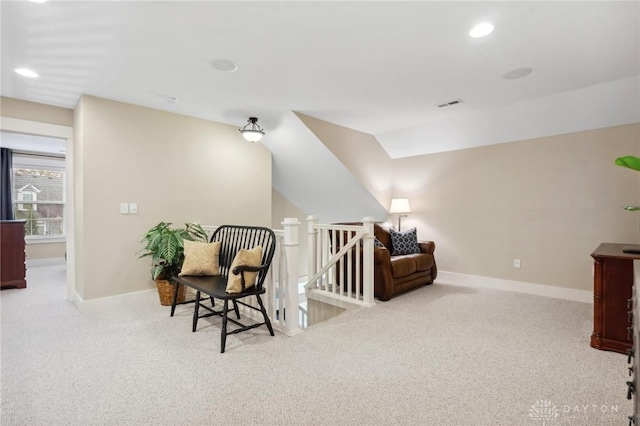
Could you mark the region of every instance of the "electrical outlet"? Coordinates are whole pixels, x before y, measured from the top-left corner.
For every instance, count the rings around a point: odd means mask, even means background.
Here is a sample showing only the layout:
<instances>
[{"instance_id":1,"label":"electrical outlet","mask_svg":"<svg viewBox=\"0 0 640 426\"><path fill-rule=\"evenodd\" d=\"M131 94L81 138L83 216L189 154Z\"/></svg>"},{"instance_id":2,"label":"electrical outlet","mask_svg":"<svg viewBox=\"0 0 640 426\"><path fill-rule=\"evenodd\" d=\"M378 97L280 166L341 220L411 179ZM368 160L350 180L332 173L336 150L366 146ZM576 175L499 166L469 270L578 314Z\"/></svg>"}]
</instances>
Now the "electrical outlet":
<instances>
[{"instance_id":1,"label":"electrical outlet","mask_svg":"<svg viewBox=\"0 0 640 426\"><path fill-rule=\"evenodd\" d=\"M120 206L120 213L123 214L128 214L129 212L129 204L127 203L121 203Z\"/></svg>"},{"instance_id":2,"label":"electrical outlet","mask_svg":"<svg viewBox=\"0 0 640 426\"><path fill-rule=\"evenodd\" d=\"M513 267L516 268L520 268L521 266L520 259L513 259Z\"/></svg>"}]
</instances>

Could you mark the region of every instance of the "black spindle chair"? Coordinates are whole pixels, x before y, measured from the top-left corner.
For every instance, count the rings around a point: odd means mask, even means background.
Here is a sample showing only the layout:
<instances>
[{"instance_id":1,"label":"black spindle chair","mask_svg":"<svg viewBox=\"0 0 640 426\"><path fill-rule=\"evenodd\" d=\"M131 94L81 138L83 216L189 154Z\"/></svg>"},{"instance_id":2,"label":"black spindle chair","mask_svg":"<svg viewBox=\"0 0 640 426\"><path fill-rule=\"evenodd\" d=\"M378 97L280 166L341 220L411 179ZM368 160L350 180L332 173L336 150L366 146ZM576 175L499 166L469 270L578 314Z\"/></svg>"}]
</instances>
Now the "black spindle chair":
<instances>
[{"instance_id":1,"label":"black spindle chair","mask_svg":"<svg viewBox=\"0 0 640 426\"><path fill-rule=\"evenodd\" d=\"M261 297L266 292L263 285L274 255L276 243L275 235L271 229L252 226L222 225L216 229L211 238L210 242L221 241L219 262L220 268L220 275L212 276L172 276L176 291L172 305L171 316L175 311L178 283L193 288L196 292L196 297L193 318L192 332L196 331L198 319L215 315L222 316L221 345L221 353L225 353L226 336L265 325L273 337L273 329ZM240 249L251 249L257 246L262 246L262 257L260 266L240 266L230 270L233 260ZM239 304L262 313L263 322L244 324L240 322ZM227 282L230 274L241 274L242 284L242 292L234 294L226 293ZM254 286L245 289L245 281L244 277L246 272L259 272ZM259 306L257 307L240 300L254 295ZM229 301L232 302L237 319L228 318ZM208 295L211 300L211 307L204 304L202 294ZM215 310L215 299L222 300L222 310ZM227 321L239 327L227 332ZM207 313L200 315L200 308L206 309Z\"/></svg>"}]
</instances>

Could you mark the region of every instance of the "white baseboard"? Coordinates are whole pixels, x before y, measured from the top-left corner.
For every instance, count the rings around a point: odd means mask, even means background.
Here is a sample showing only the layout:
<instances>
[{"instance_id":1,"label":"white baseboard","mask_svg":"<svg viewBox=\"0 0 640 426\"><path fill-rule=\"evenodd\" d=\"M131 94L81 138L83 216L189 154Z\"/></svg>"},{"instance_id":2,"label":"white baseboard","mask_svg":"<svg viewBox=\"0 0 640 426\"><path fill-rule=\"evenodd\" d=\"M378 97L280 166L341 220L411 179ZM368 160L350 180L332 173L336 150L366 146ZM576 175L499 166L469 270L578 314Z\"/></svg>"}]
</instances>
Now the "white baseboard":
<instances>
[{"instance_id":1,"label":"white baseboard","mask_svg":"<svg viewBox=\"0 0 640 426\"><path fill-rule=\"evenodd\" d=\"M74 291L74 302L82 314L87 314L107 312L123 306L135 306L142 302L145 303L150 301L154 301L160 304L157 289L150 289L141 291L94 299L84 300L82 298L78 293Z\"/></svg>"},{"instance_id":2,"label":"white baseboard","mask_svg":"<svg viewBox=\"0 0 640 426\"><path fill-rule=\"evenodd\" d=\"M545 285L480 276L443 271L438 271L438 276L435 282L436 284L453 285L474 288L486 288L516 292L587 303L593 303L593 293L590 291Z\"/></svg>"},{"instance_id":3,"label":"white baseboard","mask_svg":"<svg viewBox=\"0 0 640 426\"><path fill-rule=\"evenodd\" d=\"M55 258L51 258L31 259L27 259L25 263L27 268L32 267L48 266L65 264L67 260L63 257L57 257Z\"/></svg>"}]
</instances>

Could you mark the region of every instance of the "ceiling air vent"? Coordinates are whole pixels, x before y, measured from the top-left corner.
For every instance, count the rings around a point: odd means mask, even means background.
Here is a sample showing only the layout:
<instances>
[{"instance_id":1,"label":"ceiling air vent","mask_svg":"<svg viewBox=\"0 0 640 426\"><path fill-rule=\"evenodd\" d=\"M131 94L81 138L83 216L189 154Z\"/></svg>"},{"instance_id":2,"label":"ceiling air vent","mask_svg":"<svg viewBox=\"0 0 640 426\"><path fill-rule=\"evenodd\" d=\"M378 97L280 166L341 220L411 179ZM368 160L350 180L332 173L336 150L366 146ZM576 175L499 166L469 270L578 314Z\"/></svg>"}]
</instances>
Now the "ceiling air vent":
<instances>
[{"instance_id":1,"label":"ceiling air vent","mask_svg":"<svg viewBox=\"0 0 640 426\"><path fill-rule=\"evenodd\" d=\"M441 108L451 106L462 103L463 101L460 99L456 99L451 101L439 104L438 107Z\"/></svg>"}]
</instances>

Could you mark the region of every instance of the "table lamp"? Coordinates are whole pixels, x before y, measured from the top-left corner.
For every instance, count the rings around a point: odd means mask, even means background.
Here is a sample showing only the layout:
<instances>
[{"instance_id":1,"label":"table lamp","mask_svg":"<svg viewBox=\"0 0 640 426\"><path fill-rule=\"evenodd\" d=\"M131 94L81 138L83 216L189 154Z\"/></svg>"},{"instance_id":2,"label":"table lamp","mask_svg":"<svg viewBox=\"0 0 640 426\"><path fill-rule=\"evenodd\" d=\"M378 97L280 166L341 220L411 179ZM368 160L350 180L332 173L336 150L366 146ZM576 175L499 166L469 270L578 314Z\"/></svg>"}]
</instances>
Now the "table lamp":
<instances>
[{"instance_id":1,"label":"table lamp","mask_svg":"<svg viewBox=\"0 0 640 426\"><path fill-rule=\"evenodd\" d=\"M407 217L407 213L411 212L411 210L408 199L404 198L395 198L391 200L390 213L398 213L398 231L401 231L401 217Z\"/></svg>"}]
</instances>

